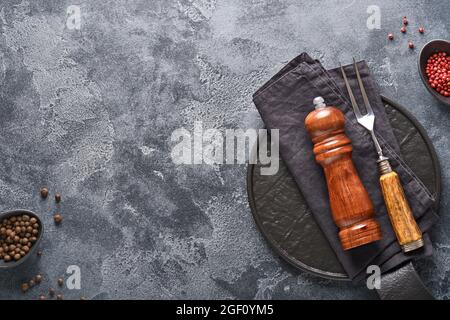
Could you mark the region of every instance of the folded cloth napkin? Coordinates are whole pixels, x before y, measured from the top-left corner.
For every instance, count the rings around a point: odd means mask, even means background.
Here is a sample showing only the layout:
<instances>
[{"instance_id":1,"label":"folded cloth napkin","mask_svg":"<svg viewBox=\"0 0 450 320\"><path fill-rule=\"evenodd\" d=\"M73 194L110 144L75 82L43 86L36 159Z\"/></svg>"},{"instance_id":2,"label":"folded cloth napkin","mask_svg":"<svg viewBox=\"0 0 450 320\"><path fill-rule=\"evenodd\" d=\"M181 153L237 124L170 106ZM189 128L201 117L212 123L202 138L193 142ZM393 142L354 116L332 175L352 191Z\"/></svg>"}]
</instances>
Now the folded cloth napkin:
<instances>
[{"instance_id":1,"label":"folded cloth napkin","mask_svg":"<svg viewBox=\"0 0 450 320\"><path fill-rule=\"evenodd\" d=\"M368 131L358 124L352 109L341 73L339 69L325 70L320 63L303 52L288 64L253 95L253 100L265 124L268 129L279 129L279 139L280 155L288 167L319 225L348 275L354 282L364 279L368 265L378 265L385 272L413 258L432 254L432 247L427 232L436 220L437 216L433 209L434 198L423 184L401 158L399 146L385 112L376 83L371 76L367 64L363 61L357 63L365 87L376 118L375 123L375 131L385 155L389 157L391 165L398 174L415 217L424 235L425 247L416 252L404 254L398 244L389 219L380 188L375 147ZM379 222L382 230L382 240L346 251L342 249L338 236L338 229L332 218L329 204L327 187L321 166L315 162L312 150L312 143L304 125L305 118L314 108L312 102L316 96L323 96L327 105L336 105L346 116L346 133L352 141L353 149L352 158L362 181L373 201L376 218ZM364 106L352 65L344 67L359 106Z\"/></svg>"}]
</instances>

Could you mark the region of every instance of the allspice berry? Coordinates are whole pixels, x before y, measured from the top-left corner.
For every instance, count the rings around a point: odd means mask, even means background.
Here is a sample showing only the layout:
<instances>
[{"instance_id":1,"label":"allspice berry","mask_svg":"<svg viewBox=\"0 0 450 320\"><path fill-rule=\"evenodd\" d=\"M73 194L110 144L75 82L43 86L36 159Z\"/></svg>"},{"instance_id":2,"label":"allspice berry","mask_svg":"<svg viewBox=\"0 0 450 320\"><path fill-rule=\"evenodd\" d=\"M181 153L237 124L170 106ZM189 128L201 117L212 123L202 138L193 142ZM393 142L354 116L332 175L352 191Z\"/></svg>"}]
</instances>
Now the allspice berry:
<instances>
[{"instance_id":1,"label":"allspice berry","mask_svg":"<svg viewBox=\"0 0 450 320\"><path fill-rule=\"evenodd\" d=\"M21 289L23 293L24 291L24 293L28 291L30 287L29 287L28 283L24 283L22 284L21 285Z\"/></svg>"},{"instance_id":2,"label":"allspice berry","mask_svg":"<svg viewBox=\"0 0 450 320\"><path fill-rule=\"evenodd\" d=\"M37 284L41 283L43 278L42 275L38 274L39 275L36 275L34 279L36 283L39 283Z\"/></svg>"},{"instance_id":3,"label":"allspice berry","mask_svg":"<svg viewBox=\"0 0 450 320\"><path fill-rule=\"evenodd\" d=\"M64 279L62 278L58 278L57 282L60 287L62 287L64 284Z\"/></svg>"},{"instance_id":4,"label":"allspice berry","mask_svg":"<svg viewBox=\"0 0 450 320\"><path fill-rule=\"evenodd\" d=\"M46 198L47 198L49 192L47 187L42 187L40 190L41 197L45 199Z\"/></svg>"},{"instance_id":5,"label":"allspice berry","mask_svg":"<svg viewBox=\"0 0 450 320\"><path fill-rule=\"evenodd\" d=\"M55 200L58 204L61 200L61 194L60 193L56 193L55 196Z\"/></svg>"},{"instance_id":6,"label":"allspice berry","mask_svg":"<svg viewBox=\"0 0 450 320\"><path fill-rule=\"evenodd\" d=\"M60 213L58 213L54 215L53 218L55 223L58 224L62 222L62 217Z\"/></svg>"}]
</instances>

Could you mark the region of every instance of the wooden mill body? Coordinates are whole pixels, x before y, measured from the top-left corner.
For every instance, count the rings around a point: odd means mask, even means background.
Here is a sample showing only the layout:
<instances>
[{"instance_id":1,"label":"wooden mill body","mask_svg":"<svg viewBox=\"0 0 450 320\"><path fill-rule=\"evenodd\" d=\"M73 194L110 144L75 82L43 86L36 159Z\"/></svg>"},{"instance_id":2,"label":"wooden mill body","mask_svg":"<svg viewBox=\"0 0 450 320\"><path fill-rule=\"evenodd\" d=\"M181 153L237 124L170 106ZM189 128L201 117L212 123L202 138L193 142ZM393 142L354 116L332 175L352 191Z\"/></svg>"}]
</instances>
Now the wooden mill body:
<instances>
[{"instance_id":1,"label":"wooden mill body","mask_svg":"<svg viewBox=\"0 0 450 320\"><path fill-rule=\"evenodd\" d=\"M340 231L339 236L342 246L346 250L376 241L382 238L379 224L373 217L373 204L359 177L351 157L352 153L352 147L351 142L344 132L345 120L343 113L335 107L323 105L310 113L305 120L305 126L311 137L314 144L313 150L317 162L323 167L327 184L331 209L333 218Z\"/></svg>"}]
</instances>

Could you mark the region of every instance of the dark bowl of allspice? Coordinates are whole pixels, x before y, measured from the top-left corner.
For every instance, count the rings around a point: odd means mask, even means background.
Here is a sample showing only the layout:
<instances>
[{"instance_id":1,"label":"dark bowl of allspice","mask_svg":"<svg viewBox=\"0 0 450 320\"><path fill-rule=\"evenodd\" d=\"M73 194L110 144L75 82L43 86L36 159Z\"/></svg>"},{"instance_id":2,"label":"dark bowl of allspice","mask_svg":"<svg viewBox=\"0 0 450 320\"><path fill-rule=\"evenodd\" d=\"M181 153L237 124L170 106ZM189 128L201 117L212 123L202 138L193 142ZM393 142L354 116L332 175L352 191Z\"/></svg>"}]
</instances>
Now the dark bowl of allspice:
<instances>
[{"instance_id":1,"label":"dark bowl of allspice","mask_svg":"<svg viewBox=\"0 0 450 320\"><path fill-rule=\"evenodd\" d=\"M20 265L36 252L43 233L43 224L37 215L29 210L20 209L1 213L0 216L0 269L13 268Z\"/></svg>"}]
</instances>

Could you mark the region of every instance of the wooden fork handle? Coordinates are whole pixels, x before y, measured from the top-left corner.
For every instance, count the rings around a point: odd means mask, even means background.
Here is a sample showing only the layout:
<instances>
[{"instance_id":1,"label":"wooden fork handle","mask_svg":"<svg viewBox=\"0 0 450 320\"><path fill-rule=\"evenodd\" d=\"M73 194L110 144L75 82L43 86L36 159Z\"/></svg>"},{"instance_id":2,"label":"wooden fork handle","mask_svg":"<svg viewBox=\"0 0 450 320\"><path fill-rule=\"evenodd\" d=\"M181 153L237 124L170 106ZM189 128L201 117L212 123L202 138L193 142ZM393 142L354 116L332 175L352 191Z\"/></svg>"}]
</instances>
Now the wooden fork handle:
<instances>
[{"instance_id":1,"label":"wooden fork handle","mask_svg":"<svg viewBox=\"0 0 450 320\"><path fill-rule=\"evenodd\" d=\"M412 212L405 196L404 191L397 173L393 171L383 174L380 178L380 182L385 202L391 222L399 243L403 251L407 252L415 250L423 246L422 234L413 216Z\"/></svg>"}]
</instances>

